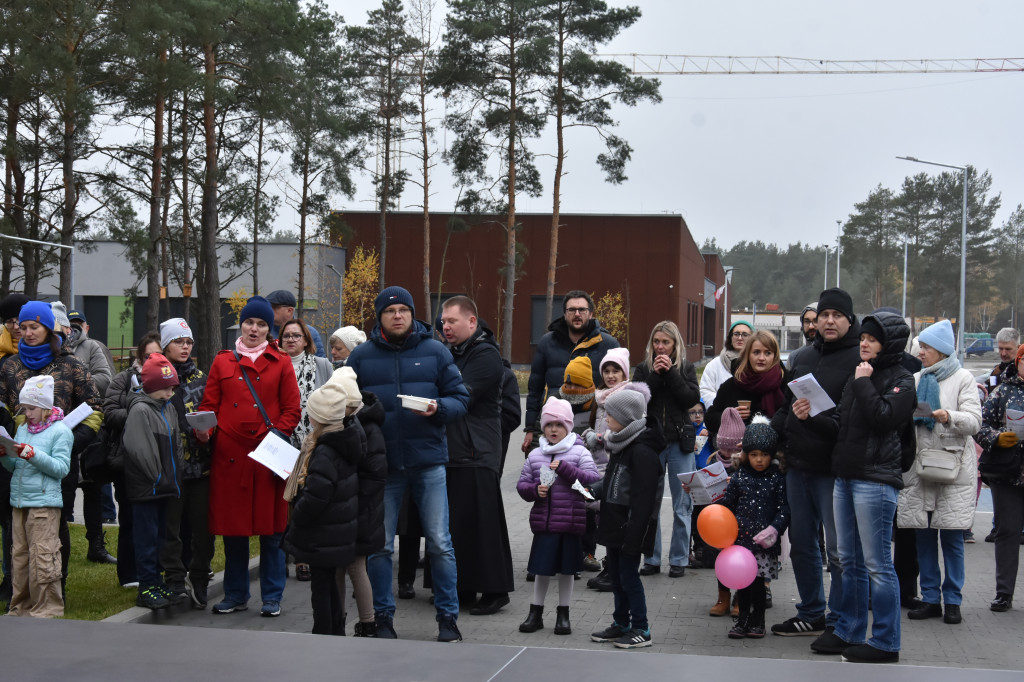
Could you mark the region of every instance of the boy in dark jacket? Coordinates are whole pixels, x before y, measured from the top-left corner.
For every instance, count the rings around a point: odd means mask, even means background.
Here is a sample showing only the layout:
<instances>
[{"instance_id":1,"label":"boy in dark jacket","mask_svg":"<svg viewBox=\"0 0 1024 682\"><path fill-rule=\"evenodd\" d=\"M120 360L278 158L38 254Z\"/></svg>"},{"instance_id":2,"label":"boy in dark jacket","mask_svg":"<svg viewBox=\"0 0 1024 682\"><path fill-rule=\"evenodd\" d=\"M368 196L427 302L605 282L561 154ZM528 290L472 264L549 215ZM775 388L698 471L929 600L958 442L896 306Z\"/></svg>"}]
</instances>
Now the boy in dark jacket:
<instances>
[{"instance_id":1,"label":"boy in dark jacket","mask_svg":"<svg viewBox=\"0 0 1024 682\"><path fill-rule=\"evenodd\" d=\"M656 420L647 420L645 396L635 391L619 391L608 397L605 406L609 431L605 435L605 447L610 455L604 479L595 486L595 495L601 499L597 541L607 547L607 567L611 576L614 599L613 625L590 636L594 642L613 642L616 647L627 649L651 646L652 641L648 623L645 594L639 573L642 552L652 554L657 520L657 505L663 493L663 469L658 455L667 446Z\"/></svg>"},{"instance_id":2,"label":"boy in dark jacket","mask_svg":"<svg viewBox=\"0 0 1024 682\"><path fill-rule=\"evenodd\" d=\"M169 400L179 382L173 366L162 354L154 353L146 360L141 373L142 392L131 395L123 437L126 485L134 519L133 532L139 588L136 605L156 610L180 602L182 597L168 590L161 575L159 553L166 526L166 504L168 499L180 497L182 462L182 443L175 411Z\"/></svg>"}]
</instances>

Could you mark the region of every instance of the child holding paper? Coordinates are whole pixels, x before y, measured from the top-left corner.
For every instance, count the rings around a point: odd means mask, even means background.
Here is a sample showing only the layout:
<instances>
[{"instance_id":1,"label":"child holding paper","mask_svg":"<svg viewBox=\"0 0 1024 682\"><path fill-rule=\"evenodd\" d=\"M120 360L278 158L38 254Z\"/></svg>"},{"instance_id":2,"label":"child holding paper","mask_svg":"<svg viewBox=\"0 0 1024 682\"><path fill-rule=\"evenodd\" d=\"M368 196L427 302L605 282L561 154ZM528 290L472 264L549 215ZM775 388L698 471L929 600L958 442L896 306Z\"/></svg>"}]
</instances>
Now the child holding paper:
<instances>
[{"instance_id":1,"label":"child holding paper","mask_svg":"<svg viewBox=\"0 0 1024 682\"><path fill-rule=\"evenodd\" d=\"M582 536L586 527L586 499L571 487L577 480L585 487L601 479L590 453L584 446L582 438L573 432L573 407L566 401L552 396L544 406L541 415L542 436L539 447L531 452L523 466L517 488L520 495L525 501L534 503L530 515L530 523L534 536L527 570L535 575L534 592L528 616L519 627L520 632L531 633L543 628L543 609L550 578L559 574L559 600L554 634L570 635L569 605L572 597L574 574L580 570L582 561Z\"/></svg>"},{"instance_id":2,"label":"child holding paper","mask_svg":"<svg viewBox=\"0 0 1024 682\"><path fill-rule=\"evenodd\" d=\"M731 478L724 497L720 502L734 513L738 521L739 533L735 544L750 549L757 561L758 573L751 585L738 590L739 617L727 636L732 639L765 637L766 579L777 578L780 565L779 537L788 527L790 513L786 495L784 475L773 459L776 454L778 437L765 418L756 416L743 435L739 469Z\"/></svg>"},{"instance_id":3,"label":"child holding paper","mask_svg":"<svg viewBox=\"0 0 1024 682\"><path fill-rule=\"evenodd\" d=\"M16 449L10 451L0 446L0 463L13 474L10 486L10 502L12 509L12 583L13 593L9 606L9 615L51 618L65 615L61 586L59 523L62 509L61 480L69 473L73 434L62 422L64 412L53 404L54 381L50 375L31 377L24 384L19 394L19 402L27 420L15 432Z\"/></svg>"},{"instance_id":4,"label":"child holding paper","mask_svg":"<svg viewBox=\"0 0 1024 682\"><path fill-rule=\"evenodd\" d=\"M183 596L169 590L162 577L159 555L166 529L167 500L181 497L183 450L176 410L169 401L179 383L177 373L164 355L153 352L145 362L140 375L142 391L129 395L128 414L122 439L124 451L127 497L132 502L133 530L138 586L137 605L155 610L182 602Z\"/></svg>"}]
</instances>

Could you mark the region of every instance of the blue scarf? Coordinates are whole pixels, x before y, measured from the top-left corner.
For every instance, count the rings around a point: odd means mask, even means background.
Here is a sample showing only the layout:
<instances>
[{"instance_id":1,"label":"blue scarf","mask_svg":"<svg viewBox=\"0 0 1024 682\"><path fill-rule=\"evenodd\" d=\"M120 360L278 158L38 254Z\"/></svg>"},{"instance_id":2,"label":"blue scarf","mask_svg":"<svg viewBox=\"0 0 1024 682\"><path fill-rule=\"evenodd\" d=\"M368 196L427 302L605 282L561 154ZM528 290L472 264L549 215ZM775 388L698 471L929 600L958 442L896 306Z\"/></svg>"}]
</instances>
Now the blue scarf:
<instances>
[{"instance_id":1,"label":"blue scarf","mask_svg":"<svg viewBox=\"0 0 1024 682\"><path fill-rule=\"evenodd\" d=\"M18 354L23 364L28 368L35 371L42 369L54 361L54 356L50 344L46 343L36 346L29 346L23 340L19 340Z\"/></svg>"},{"instance_id":2,"label":"blue scarf","mask_svg":"<svg viewBox=\"0 0 1024 682\"><path fill-rule=\"evenodd\" d=\"M917 389L918 403L927 402L934 411L942 409L939 383L952 375L961 368L959 361L955 355L950 355L929 367L923 368ZM913 421L917 424L922 424L930 431L934 429L935 419L931 417L915 417Z\"/></svg>"}]
</instances>

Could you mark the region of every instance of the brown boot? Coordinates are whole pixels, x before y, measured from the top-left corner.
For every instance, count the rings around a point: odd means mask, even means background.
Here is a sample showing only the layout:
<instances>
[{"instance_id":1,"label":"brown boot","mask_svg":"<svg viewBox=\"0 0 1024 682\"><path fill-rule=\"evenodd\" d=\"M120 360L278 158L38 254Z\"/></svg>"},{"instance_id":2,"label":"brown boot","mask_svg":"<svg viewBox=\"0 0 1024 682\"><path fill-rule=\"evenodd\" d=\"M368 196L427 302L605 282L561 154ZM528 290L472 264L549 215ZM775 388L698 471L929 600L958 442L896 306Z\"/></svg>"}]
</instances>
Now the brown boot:
<instances>
[{"instance_id":1,"label":"brown boot","mask_svg":"<svg viewBox=\"0 0 1024 682\"><path fill-rule=\"evenodd\" d=\"M739 616L738 593L733 596L732 603L731 614L734 618Z\"/></svg>"},{"instance_id":2,"label":"brown boot","mask_svg":"<svg viewBox=\"0 0 1024 682\"><path fill-rule=\"evenodd\" d=\"M729 612L730 600L730 591L727 589L719 589L718 594L718 600L715 605L711 607L708 615L718 617L724 616Z\"/></svg>"}]
</instances>

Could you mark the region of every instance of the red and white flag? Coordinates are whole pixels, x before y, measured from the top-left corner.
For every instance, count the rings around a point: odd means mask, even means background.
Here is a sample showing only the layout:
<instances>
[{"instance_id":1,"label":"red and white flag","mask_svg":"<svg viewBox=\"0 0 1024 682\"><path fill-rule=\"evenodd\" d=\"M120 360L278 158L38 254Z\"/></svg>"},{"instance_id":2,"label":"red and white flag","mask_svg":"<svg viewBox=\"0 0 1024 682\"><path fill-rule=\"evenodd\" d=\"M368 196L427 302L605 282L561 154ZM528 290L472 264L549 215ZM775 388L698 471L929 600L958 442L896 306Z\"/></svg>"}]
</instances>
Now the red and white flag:
<instances>
[{"instance_id":1,"label":"red and white flag","mask_svg":"<svg viewBox=\"0 0 1024 682\"><path fill-rule=\"evenodd\" d=\"M719 301L723 295L726 289L727 284L723 284L722 286L715 291L714 297L716 301Z\"/></svg>"}]
</instances>

